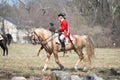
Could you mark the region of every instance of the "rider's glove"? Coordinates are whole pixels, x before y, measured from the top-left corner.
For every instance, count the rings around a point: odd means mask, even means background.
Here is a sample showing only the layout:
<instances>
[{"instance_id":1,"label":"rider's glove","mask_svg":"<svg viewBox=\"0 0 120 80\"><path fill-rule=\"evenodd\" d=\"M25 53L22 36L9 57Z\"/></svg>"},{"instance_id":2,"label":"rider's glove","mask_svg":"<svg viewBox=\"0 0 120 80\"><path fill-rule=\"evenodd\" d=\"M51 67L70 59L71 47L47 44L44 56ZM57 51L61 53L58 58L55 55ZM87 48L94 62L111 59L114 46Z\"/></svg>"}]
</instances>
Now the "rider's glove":
<instances>
[{"instance_id":1,"label":"rider's glove","mask_svg":"<svg viewBox=\"0 0 120 80\"><path fill-rule=\"evenodd\" d=\"M57 30L56 29L55 33L59 33L61 31Z\"/></svg>"}]
</instances>

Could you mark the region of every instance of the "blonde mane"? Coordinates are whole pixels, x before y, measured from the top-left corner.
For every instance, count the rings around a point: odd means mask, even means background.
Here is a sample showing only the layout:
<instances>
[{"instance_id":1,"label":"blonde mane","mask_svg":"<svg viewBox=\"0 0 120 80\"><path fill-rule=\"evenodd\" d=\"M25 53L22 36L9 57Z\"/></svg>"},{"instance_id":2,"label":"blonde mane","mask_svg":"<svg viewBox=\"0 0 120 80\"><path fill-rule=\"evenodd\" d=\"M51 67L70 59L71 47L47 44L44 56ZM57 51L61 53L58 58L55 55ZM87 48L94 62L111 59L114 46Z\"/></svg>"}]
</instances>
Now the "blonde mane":
<instances>
[{"instance_id":1,"label":"blonde mane","mask_svg":"<svg viewBox=\"0 0 120 80\"><path fill-rule=\"evenodd\" d=\"M52 34L53 33L48 30L44 28L36 28L35 31L36 33L41 34L39 35L43 37L43 34L45 39L52 35ZM46 36L46 34L47 34L47 35Z\"/></svg>"}]
</instances>

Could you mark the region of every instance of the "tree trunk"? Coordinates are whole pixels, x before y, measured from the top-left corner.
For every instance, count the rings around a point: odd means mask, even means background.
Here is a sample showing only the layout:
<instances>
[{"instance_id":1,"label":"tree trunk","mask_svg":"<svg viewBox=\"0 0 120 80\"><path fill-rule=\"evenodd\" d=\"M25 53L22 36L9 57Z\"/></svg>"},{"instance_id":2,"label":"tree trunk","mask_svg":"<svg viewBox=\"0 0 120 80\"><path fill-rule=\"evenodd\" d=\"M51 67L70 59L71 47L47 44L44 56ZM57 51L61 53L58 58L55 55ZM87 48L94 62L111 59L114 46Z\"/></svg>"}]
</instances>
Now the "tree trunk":
<instances>
[{"instance_id":1,"label":"tree trunk","mask_svg":"<svg viewBox=\"0 0 120 80\"><path fill-rule=\"evenodd\" d=\"M4 35L5 33L5 27L4 22L4 18L2 18L2 26L1 30Z\"/></svg>"}]
</instances>

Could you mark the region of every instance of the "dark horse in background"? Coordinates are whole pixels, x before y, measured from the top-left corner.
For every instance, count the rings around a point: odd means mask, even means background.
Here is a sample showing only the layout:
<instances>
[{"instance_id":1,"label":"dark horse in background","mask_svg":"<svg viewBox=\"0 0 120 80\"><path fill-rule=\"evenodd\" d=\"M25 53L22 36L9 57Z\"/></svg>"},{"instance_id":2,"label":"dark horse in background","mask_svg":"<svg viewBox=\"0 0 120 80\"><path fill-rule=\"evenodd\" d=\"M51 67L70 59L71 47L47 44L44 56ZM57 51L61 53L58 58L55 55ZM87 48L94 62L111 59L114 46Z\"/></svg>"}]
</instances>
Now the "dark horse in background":
<instances>
[{"instance_id":1,"label":"dark horse in background","mask_svg":"<svg viewBox=\"0 0 120 80\"><path fill-rule=\"evenodd\" d=\"M8 55L8 50L7 43L9 46L12 40L12 38L11 34L7 33L8 34L2 34L0 35L4 38L1 40L0 41L0 45L3 50L3 56ZM6 53L6 54L5 55L5 53Z\"/></svg>"}]
</instances>

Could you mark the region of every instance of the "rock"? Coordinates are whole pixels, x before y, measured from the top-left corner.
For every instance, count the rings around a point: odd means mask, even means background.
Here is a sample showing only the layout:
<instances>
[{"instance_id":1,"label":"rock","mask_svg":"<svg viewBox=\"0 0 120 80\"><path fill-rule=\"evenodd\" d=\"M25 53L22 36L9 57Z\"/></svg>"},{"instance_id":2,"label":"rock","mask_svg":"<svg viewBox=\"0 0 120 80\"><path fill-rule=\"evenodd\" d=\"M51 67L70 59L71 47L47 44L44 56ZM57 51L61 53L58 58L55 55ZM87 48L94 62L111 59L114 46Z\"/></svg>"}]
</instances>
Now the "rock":
<instances>
[{"instance_id":1,"label":"rock","mask_svg":"<svg viewBox=\"0 0 120 80\"><path fill-rule=\"evenodd\" d=\"M14 77L10 80L28 80L26 78L22 77Z\"/></svg>"},{"instance_id":2,"label":"rock","mask_svg":"<svg viewBox=\"0 0 120 80\"><path fill-rule=\"evenodd\" d=\"M71 75L71 80L81 80L81 78L77 75Z\"/></svg>"},{"instance_id":3,"label":"rock","mask_svg":"<svg viewBox=\"0 0 120 80\"><path fill-rule=\"evenodd\" d=\"M43 75L42 80L52 80L51 77L52 76L44 76Z\"/></svg>"},{"instance_id":4,"label":"rock","mask_svg":"<svg viewBox=\"0 0 120 80\"><path fill-rule=\"evenodd\" d=\"M51 75L51 79L53 80L57 80L56 73L53 72Z\"/></svg>"},{"instance_id":5,"label":"rock","mask_svg":"<svg viewBox=\"0 0 120 80\"><path fill-rule=\"evenodd\" d=\"M54 74L55 72L57 79L55 80L71 80L71 75L69 73L62 71L53 71Z\"/></svg>"},{"instance_id":6,"label":"rock","mask_svg":"<svg viewBox=\"0 0 120 80\"><path fill-rule=\"evenodd\" d=\"M105 80L103 78L99 77L98 78L95 74L91 74L91 75L86 76L81 79L82 80Z\"/></svg>"},{"instance_id":7,"label":"rock","mask_svg":"<svg viewBox=\"0 0 120 80\"><path fill-rule=\"evenodd\" d=\"M27 80L42 80L42 79L38 77L34 77L29 79Z\"/></svg>"}]
</instances>

